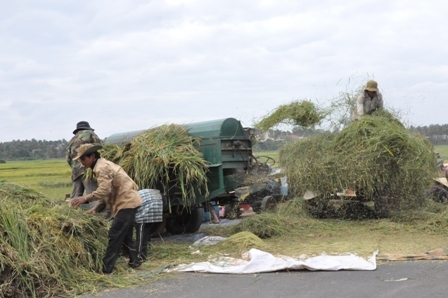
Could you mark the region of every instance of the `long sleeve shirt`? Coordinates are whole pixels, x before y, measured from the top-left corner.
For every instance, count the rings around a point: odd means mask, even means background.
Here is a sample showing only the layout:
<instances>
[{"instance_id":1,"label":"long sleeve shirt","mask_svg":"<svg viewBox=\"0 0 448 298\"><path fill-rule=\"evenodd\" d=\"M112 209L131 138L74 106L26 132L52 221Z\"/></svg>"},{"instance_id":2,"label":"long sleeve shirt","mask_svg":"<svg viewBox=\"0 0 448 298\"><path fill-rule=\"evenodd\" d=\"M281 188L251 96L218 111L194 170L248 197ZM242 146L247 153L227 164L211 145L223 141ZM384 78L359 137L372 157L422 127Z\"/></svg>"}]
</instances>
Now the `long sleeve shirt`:
<instances>
[{"instance_id":1,"label":"long sleeve shirt","mask_svg":"<svg viewBox=\"0 0 448 298\"><path fill-rule=\"evenodd\" d=\"M357 104L357 112L358 116L361 116L366 114L370 115L371 114L375 111L380 108L383 108L383 100L382 95L380 92L376 92L376 95L372 98L366 93L368 92L364 92L358 97Z\"/></svg>"},{"instance_id":2,"label":"long sleeve shirt","mask_svg":"<svg viewBox=\"0 0 448 298\"><path fill-rule=\"evenodd\" d=\"M76 179L84 174L85 170L84 166L77 160L72 160L77 154L77 150L82 144L91 143L101 143L100 138L91 130L79 130L73 137L69 142L66 151L66 159L68 163L72 169L72 181L75 181Z\"/></svg>"},{"instance_id":3,"label":"long sleeve shirt","mask_svg":"<svg viewBox=\"0 0 448 298\"><path fill-rule=\"evenodd\" d=\"M142 199L139 194L137 185L127 174L122 167L114 163L103 158L99 158L96 163L93 169L93 173L97 180L98 188L90 194L86 196L88 202L98 200L95 210L97 212L101 212L106 206L114 216L122 209L132 208L136 208L142 204Z\"/></svg>"}]
</instances>

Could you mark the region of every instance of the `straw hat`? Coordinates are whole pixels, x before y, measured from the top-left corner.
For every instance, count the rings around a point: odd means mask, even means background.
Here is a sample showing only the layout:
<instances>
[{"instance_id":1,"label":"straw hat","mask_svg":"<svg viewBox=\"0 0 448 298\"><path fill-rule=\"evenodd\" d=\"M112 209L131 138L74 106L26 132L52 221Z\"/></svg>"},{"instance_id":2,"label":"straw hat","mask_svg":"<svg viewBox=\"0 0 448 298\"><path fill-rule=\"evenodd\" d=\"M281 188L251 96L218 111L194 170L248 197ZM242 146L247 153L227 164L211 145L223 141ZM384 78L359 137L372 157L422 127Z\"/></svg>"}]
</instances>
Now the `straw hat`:
<instances>
[{"instance_id":1,"label":"straw hat","mask_svg":"<svg viewBox=\"0 0 448 298\"><path fill-rule=\"evenodd\" d=\"M373 91L377 92L379 91L378 88L378 84L377 82L373 80L369 80L366 84L366 88L365 86L364 90L369 91Z\"/></svg>"},{"instance_id":2,"label":"straw hat","mask_svg":"<svg viewBox=\"0 0 448 298\"><path fill-rule=\"evenodd\" d=\"M77 160L82 157L82 156L91 154L98 151L98 150L102 149L102 146L98 144L83 144L77 149L77 153L76 157L73 158L73 160Z\"/></svg>"}]
</instances>

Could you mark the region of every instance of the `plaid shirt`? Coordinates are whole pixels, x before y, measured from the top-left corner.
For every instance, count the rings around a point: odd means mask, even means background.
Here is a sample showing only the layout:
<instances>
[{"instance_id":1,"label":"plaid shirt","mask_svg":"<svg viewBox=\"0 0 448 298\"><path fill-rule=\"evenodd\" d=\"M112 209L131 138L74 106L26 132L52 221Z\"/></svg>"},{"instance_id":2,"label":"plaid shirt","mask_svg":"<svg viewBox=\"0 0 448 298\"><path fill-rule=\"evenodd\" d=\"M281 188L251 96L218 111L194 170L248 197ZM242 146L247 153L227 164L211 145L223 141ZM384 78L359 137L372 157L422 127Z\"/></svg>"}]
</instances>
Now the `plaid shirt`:
<instances>
[{"instance_id":1,"label":"plaid shirt","mask_svg":"<svg viewBox=\"0 0 448 298\"><path fill-rule=\"evenodd\" d=\"M143 201L143 202L137 209L135 220L136 223L143 223L162 222L163 206L162 197L159 190L153 189L144 189L138 191Z\"/></svg>"}]
</instances>

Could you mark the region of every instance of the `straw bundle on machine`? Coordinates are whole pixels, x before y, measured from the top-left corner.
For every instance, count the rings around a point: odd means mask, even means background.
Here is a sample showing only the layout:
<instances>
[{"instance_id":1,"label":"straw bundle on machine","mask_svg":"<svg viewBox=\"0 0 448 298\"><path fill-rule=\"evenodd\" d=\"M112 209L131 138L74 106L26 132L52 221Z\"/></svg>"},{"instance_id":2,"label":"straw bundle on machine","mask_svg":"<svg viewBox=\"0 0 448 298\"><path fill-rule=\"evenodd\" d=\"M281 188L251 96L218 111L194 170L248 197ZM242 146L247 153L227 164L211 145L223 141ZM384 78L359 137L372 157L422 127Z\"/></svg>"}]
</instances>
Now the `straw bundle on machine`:
<instances>
[{"instance_id":1,"label":"straw bundle on machine","mask_svg":"<svg viewBox=\"0 0 448 298\"><path fill-rule=\"evenodd\" d=\"M372 116L365 116L349 125L338 134L325 134L287 144L280 150L280 162L286 171L290 186L300 194L308 190L321 194L329 200L330 195L345 189L355 190L366 199L374 201L386 196L400 207L407 207L418 206L424 198L424 193L436 175L436 163L432 146L424 137L411 133L396 119L386 111L378 111Z\"/></svg>"},{"instance_id":2,"label":"straw bundle on machine","mask_svg":"<svg viewBox=\"0 0 448 298\"><path fill-rule=\"evenodd\" d=\"M81 292L92 289L85 288L89 281L97 278L95 272L100 272L102 264L101 258L107 243L107 228L104 219L87 214L81 210L72 208L64 203L56 204L36 191L12 184L1 183L0 188L0 229L2 233L0 240L0 297L41 297L64 296L71 294L75 291Z\"/></svg>"},{"instance_id":3,"label":"straw bundle on machine","mask_svg":"<svg viewBox=\"0 0 448 298\"><path fill-rule=\"evenodd\" d=\"M123 146L112 145L108 145L103 148L102 156L122 166L126 172L130 175L140 188L157 188L162 190L166 193L173 191L180 192L182 200L184 206L190 206L197 196L208 196L207 177L208 166L202 155L198 150L199 144L199 140L189 136L187 130L179 125L171 124L157 127L147 130L137 136L129 143Z\"/></svg>"}]
</instances>

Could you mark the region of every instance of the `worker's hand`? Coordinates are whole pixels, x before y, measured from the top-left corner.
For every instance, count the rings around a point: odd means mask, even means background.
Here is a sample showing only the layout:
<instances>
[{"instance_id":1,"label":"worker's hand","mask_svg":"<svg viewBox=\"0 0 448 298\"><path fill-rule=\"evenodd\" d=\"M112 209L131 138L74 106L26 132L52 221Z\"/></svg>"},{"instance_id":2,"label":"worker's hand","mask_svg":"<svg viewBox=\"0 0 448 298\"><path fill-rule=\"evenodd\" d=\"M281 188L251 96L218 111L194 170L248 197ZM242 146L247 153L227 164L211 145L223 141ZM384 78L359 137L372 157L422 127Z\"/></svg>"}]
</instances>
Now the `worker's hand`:
<instances>
[{"instance_id":1,"label":"worker's hand","mask_svg":"<svg viewBox=\"0 0 448 298\"><path fill-rule=\"evenodd\" d=\"M91 209L90 209L87 211L85 212L88 214L96 214L96 210L93 208Z\"/></svg>"},{"instance_id":2,"label":"worker's hand","mask_svg":"<svg viewBox=\"0 0 448 298\"><path fill-rule=\"evenodd\" d=\"M74 207L78 207L78 206L87 202L87 201L86 197L78 197L74 198L71 202L71 205Z\"/></svg>"}]
</instances>

